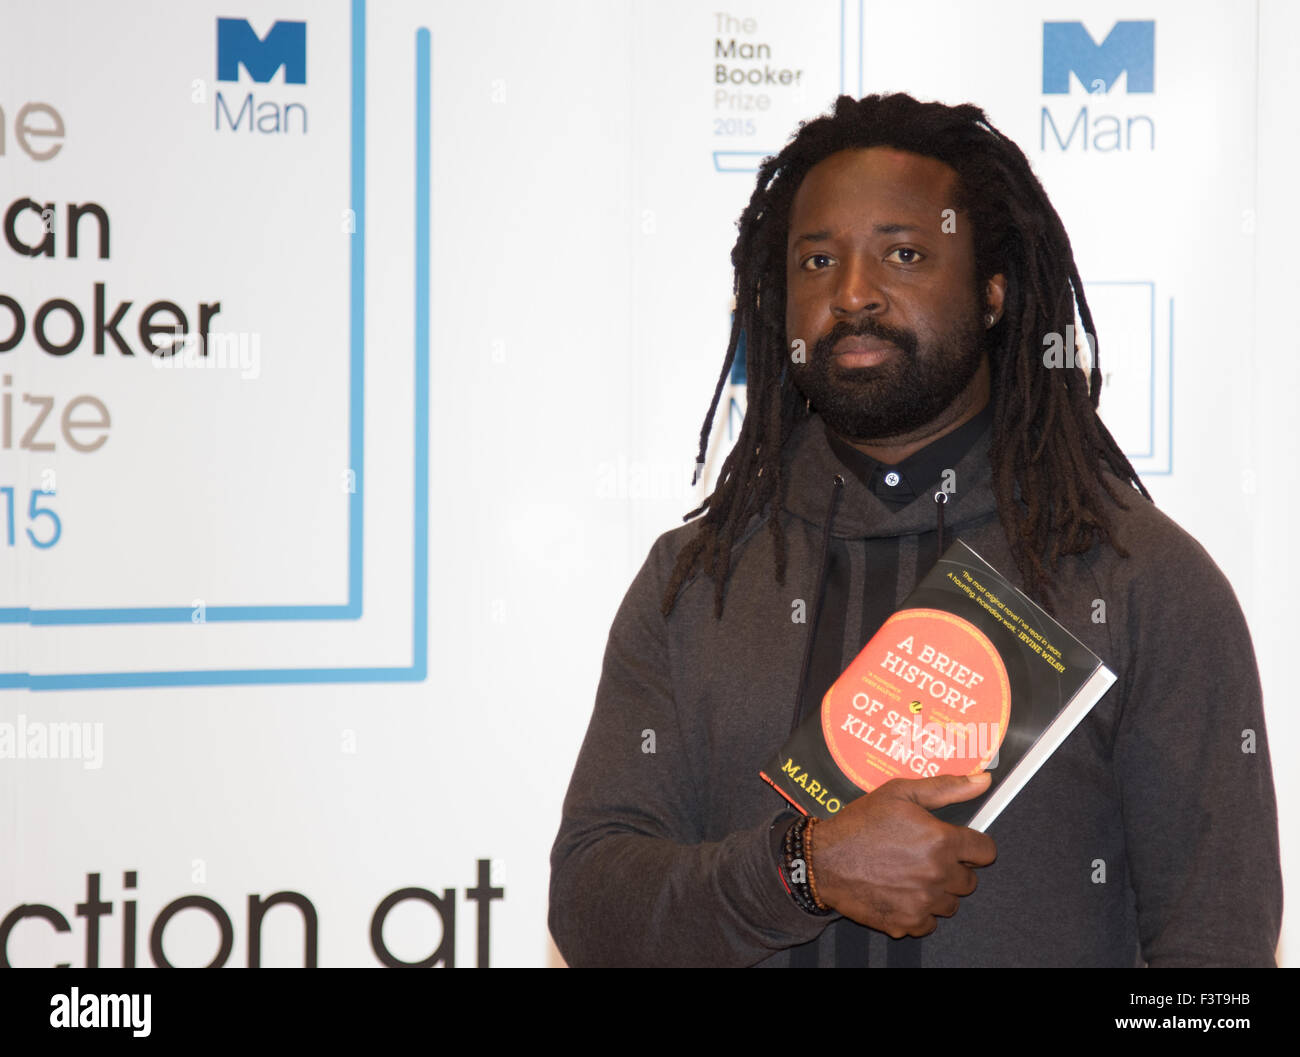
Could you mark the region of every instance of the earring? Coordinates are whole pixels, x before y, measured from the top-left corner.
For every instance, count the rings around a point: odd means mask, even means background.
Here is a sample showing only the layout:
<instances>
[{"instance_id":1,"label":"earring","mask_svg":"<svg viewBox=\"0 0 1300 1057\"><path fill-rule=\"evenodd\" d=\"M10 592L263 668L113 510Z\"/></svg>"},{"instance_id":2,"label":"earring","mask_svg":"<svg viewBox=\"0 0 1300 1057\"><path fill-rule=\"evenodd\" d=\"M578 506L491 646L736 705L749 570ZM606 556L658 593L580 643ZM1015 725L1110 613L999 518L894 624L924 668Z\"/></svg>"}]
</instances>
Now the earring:
<instances>
[{"instance_id":1,"label":"earring","mask_svg":"<svg viewBox=\"0 0 1300 1057\"><path fill-rule=\"evenodd\" d=\"M986 325L991 327L995 323L996 319L996 315L993 313L988 313L985 317Z\"/></svg>"}]
</instances>

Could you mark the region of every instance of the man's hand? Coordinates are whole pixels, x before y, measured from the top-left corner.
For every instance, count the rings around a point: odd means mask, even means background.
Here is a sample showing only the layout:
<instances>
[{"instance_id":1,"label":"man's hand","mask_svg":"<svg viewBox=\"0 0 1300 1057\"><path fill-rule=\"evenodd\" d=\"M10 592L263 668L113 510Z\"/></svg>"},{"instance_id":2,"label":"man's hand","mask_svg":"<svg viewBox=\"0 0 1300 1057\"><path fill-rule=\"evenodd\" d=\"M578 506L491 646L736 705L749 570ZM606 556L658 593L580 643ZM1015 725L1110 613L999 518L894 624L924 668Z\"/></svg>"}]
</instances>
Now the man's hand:
<instances>
[{"instance_id":1,"label":"man's hand","mask_svg":"<svg viewBox=\"0 0 1300 1057\"><path fill-rule=\"evenodd\" d=\"M959 897L969 895L977 887L973 866L989 866L996 858L996 844L988 835L940 821L927 810L975 798L986 791L992 778L985 772L975 776L944 776L913 780L895 779L853 802L815 828L812 863L819 899L843 915L895 938L926 935L937 927L937 916L951 917L958 909Z\"/></svg>"}]
</instances>

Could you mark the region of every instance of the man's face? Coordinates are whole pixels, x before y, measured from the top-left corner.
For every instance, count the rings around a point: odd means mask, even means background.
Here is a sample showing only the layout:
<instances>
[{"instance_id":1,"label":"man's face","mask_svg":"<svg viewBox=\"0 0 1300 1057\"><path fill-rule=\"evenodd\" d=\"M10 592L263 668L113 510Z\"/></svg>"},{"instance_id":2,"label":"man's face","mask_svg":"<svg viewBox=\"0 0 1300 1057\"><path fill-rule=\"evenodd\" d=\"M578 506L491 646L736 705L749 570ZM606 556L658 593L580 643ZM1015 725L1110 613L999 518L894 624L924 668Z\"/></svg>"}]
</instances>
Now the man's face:
<instances>
[{"instance_id":1,"label":"man's face","mask_svg":"<svg viewBox=\"0 0 1300 1057\"><path fill-rule=\"evenodd\" d=\"M977 296L972 235L965 213L953 213L958 174L943 162L886 147L840 151L810 169L794 196L787 242L786 340L805 342L806 363L791 362L792 380L834 431L848 439L865 441L904 438L978 409L987 395L985 303ZM1001 276L988 289L992 309L1001 311Z\"/></svg>"}]
</instances>

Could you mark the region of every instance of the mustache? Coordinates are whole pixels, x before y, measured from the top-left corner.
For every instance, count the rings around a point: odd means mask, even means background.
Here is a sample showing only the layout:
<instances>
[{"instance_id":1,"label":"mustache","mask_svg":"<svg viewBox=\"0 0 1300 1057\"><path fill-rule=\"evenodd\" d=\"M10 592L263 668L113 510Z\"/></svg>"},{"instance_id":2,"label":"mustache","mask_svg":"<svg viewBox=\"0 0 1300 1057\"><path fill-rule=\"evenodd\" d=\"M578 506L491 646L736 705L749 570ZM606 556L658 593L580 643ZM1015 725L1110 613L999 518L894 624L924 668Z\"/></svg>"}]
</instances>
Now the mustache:
<instances>
[{"instance_id":1,"label":"mustache","mask_svg":"<svg viewBox=\"0 0 1300 1057\"><path fill-rule=\"evenodd\" d=\"M828 333L818 340L813 349L814 356L825 362L829 359L836 344L845 337L871 337L891 343L909 358L914 359L918 349L918 341L914 333L883 324L873 319L869 318L856 325L843 320L836 323Z\"/></svg>"}]
</instances>

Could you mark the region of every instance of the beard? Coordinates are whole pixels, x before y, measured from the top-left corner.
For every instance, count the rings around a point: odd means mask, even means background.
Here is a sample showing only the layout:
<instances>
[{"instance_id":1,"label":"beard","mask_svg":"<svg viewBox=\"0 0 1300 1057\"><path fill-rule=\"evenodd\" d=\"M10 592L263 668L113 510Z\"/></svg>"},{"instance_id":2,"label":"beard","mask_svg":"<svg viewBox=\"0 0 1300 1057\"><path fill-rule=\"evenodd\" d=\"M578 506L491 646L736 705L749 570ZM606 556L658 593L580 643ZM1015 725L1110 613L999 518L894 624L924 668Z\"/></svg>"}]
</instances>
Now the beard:
<instances>
[{"instance_id":1,"label":"beard","mask_svg":"<svg viewBox=\"0 0 1300 1057\"><path fill-rule=\"evenodd\" d=\"M812 347L807 363L790 366L795 387L810 401L810 405L838 435L848 440L869 441L900 437L930 424L967 389L979 367L986 350L986 335L978 311L971 311L935 340L922 345L914 332L885 325L869 318L856 326L841 320ZM831 353L841 339L852 336L868 336L894 344L900 354L871 367L841 367Z\"/></svg>"}]
</instances>

